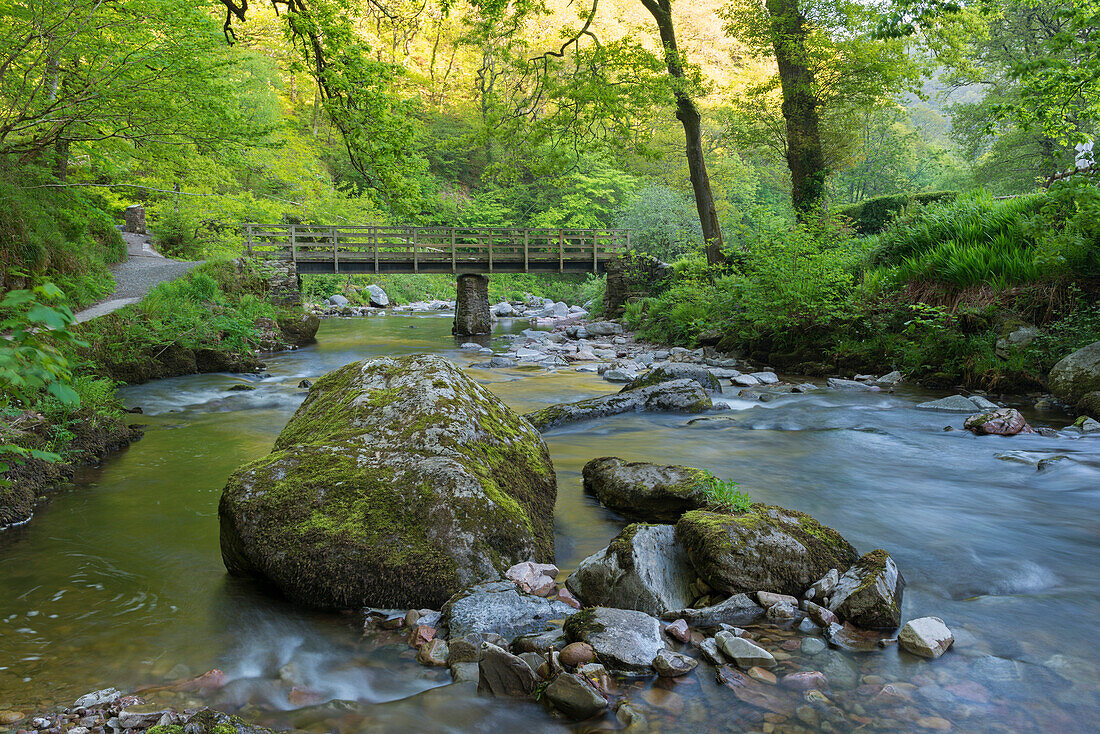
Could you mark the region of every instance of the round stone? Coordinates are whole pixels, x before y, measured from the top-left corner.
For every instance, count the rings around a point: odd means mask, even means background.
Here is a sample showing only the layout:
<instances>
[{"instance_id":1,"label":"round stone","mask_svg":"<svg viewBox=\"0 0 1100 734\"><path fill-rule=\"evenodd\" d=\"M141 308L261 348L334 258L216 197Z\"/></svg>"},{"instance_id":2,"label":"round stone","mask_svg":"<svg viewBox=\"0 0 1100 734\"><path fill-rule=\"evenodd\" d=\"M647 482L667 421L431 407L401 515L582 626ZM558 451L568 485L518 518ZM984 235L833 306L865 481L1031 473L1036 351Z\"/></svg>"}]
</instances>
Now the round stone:
<instances>
[{"instance_id":1,"label":"round stone","mask_svg":"<svg viewBox=\"0 0 1100 734\"><path fill-rule=\"evenodd\" d=\"M593 648L590 644L583 642L575 642L567 645L561 650L559 659L563 665L574 667L592 662L595 658L595 653Z\"/></svg>"}]
</instances>

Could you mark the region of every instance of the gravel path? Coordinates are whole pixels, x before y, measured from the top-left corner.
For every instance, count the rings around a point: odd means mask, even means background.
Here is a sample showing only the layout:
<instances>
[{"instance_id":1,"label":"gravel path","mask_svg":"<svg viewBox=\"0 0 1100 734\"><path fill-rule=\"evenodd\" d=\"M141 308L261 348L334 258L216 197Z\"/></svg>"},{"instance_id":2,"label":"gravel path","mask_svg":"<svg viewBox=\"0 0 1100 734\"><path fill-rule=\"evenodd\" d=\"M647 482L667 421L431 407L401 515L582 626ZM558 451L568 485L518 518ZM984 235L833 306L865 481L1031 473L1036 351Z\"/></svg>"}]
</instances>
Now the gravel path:
<instances>
[{"instance_id":1,"label":"gravel path","mask_svg":"<svg viewBox=\"0 0 1100 734\"><path fill-rule=\"evenodd\" d=\"M148 235L144 235L122 232L127 245L128 259L110 268L116 282L115 291L107 298L76 313L76 322L83 322L109 313L140 300L156 285L181 277L202 263L168 260L150 247Z\"/></svg>"}]
</instances>

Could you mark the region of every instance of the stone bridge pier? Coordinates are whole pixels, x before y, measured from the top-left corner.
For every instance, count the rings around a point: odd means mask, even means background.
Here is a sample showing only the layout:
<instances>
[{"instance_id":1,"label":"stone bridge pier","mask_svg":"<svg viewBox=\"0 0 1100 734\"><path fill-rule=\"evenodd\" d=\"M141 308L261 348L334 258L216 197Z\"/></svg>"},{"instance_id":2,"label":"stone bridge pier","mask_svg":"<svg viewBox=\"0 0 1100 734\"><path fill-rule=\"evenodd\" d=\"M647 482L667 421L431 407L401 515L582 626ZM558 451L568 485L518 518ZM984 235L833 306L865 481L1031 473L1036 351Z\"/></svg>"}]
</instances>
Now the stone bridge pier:
<instances>
[{"instance_id":1,"label":"stone bridge pier","mask_svg":"<svg viewBox=\"0 0 1100 734\"><path fill-rule=\"evenodd\" d=\"M460 274L457 279L457 293L454 324L452 331L456 336L471 336L491 333L492 324L489 307L488 288L488 277L480 274Z\"/></svg>"}]
</instances>

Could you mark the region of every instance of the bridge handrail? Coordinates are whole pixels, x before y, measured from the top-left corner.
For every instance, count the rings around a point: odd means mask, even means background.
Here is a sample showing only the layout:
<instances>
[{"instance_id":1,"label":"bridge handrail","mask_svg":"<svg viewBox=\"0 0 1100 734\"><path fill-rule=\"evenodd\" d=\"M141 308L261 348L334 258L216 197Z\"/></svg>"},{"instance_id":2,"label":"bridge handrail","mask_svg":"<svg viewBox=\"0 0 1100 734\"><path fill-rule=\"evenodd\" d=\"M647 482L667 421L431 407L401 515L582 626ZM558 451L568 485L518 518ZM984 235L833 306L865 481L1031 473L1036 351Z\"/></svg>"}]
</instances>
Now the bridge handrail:
<instances>
[{"instance_id":1,"label":"bridge handrail","mask_svg":"<svg viewBox=\"0 0 1100 734\"><path fill-rule=\"evenodd\" d=\"M411 257L412 272L419 272L419 262L445 265L448 257L454 272L458 272L460 261L464 267L486 264L489 272L493 272L494 261L518 267L520 261L526 273L531 262L540 263L543 271L556 260L559 271L564 272L567 262L574 271L578 265L598 273L600 264L629 251L631 230L618 228L591 228L452 227L444 226L265 224L246 223L244 229L246 254L250 257L289 257L296 262L332 262L334 272L340 272L340 262L373 263L376 273L382 263L407 263Z\"/></svg>"}]
</instances>

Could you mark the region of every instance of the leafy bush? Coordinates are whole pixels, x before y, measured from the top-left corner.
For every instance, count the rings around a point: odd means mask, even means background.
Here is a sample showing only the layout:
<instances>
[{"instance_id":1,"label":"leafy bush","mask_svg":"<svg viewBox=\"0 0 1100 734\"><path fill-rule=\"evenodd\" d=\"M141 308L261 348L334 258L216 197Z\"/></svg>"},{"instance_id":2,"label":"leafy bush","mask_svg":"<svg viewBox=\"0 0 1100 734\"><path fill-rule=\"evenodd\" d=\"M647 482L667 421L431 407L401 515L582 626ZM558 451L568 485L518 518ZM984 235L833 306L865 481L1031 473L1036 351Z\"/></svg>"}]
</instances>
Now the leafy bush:
<instances>
[{"instance_id":1,"label":"leafy bush","mask_svg":"<svg viewBox=\"0 0 1100 734\"><path fill-rule=\"evenodd\" d=\"M699 220L692 201L682 194L660 184L652 184L641 189L616 216L615 227L631 230L631 245L634 250L656 257L662 261L669 262L699 247L703 239Z\"/></svg>"},{"instance_id":2,"label":"leafy bush","mask_svg":"<svg viewBox=\"0 0 1100 734\"><path fill-rule=\"evenodd\" d=\"M1100 181L1080 176L1057 182L1052 186L1035 214L1024 222L1023 231L1038 244L1041 258L1052 267L1079 274L1100 275Z\"/></svg>"},{"instance_id":3,"label":"leafy bush","mask_svg":"<svg viewBox=\"0 0 1100 734\"><path fill-rule=\"evenodd\" d=\"M873 198L860 203L840 208L838 213L851 219L853 227L858 234L867 235L879 233L902 211L911 204L929 204L941 201L952 201L960 194L955 191L942 191L917 194L898 194Z\"/></svg>"}]
</instances>

